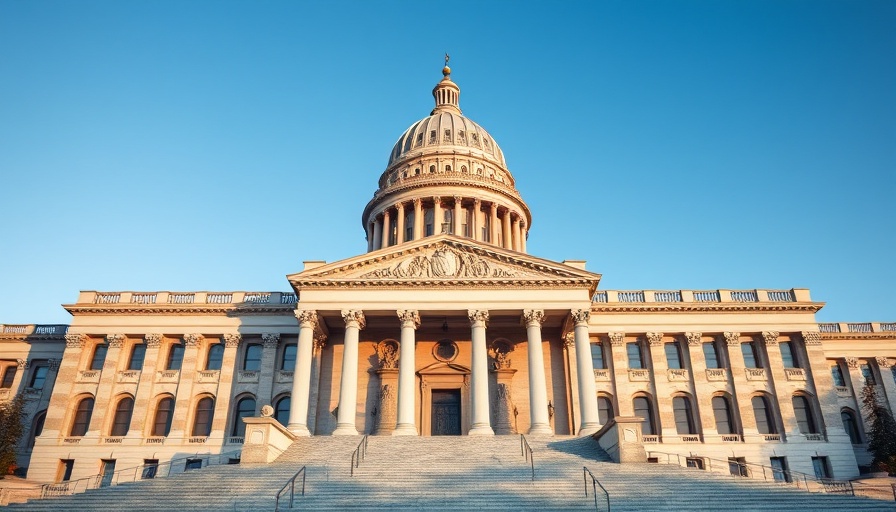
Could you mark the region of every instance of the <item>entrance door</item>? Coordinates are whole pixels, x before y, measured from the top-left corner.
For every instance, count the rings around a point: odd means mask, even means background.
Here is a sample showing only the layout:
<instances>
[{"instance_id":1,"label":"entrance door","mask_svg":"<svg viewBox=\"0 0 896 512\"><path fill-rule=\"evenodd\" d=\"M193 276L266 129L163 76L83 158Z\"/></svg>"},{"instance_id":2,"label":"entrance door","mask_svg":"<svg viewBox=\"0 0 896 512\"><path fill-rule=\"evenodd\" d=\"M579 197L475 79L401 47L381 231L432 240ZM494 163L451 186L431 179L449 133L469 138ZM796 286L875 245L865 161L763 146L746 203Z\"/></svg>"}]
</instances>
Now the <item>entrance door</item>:
<instances>
[{"instance_id":1,"label":"entrance door","mask_svg":"<svg viewBox=\"0 0 896 512\"><path fill-rule=\"evenodd\" d=\"M102 474L100 483L100 487L107 487L111 485L113 479L115 468L115 460L102 460Z\"/></svg>"},{"instance_id":2,"label":"entrance door","mask_svg":"<svg viewBox=\"0 0 896 512\"><path fill-rule=\"evenodd\" d=\"M432 406L431 419L431 435L435 436L440 435L461 435L461 408L460 410L461 394L459 389L453 390L433 390L431 397Z\"/></svg>"}]
</instances>

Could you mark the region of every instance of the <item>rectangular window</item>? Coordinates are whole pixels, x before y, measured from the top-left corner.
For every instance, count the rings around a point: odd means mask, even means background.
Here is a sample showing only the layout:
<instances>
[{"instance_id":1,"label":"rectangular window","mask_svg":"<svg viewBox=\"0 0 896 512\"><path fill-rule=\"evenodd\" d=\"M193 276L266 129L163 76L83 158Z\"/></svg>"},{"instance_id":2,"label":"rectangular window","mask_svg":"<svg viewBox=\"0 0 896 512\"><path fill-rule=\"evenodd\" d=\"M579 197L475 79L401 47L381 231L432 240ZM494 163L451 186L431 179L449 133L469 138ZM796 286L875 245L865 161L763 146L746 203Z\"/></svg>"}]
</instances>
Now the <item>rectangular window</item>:
<instances>
[{"instance_id":1,"label":"rectangular window","mask_svg":"<svg viewBox=\"0 0 896 512\"><path fill-rule=\"evenodd\" d=\"M281 370L288 371L294 371L296 359L297 351L297 344L288 344L284 346L283 355L281 363Z\"/></svg>"},{"instance_id":2,"label":"rectangular window","mask_svg":"<svg viewBox=\"0 0 896 512\"><path fill-rule=\"evenodd\" d=\"M131 354L128 365L128 370L142 370L144 362L146 349L146 344L135 344L132 349Z\"/></svg>"},{"instance_id":3,"label":"rectangular window","mask_svg":"<svg viewBox=\"0 0 896 512\"><path fill-rule=\"evenodd\" d=\"M61 459L57 476L57 481L62 482L69 481L71 477L73 471L74 461L73 459Z\"/></svg>"},{"instance_id":4,"label":"rectangular window","mask_svg":"<svg viewBox=\"0 0 896 512\"><path fill-rule=\"evenodd\" d=\"M748 476L746 461L745 457L728 457L729 467L729 471L732 476L739 476L744 477Z\"/></svg>"},{"instance_id":5,"label":"rectangular window","mask_svg":"<svg viewBox=\"0 0 896 512\"><path fill-rule=\"evenodd\" d=\"M745 342L741 344L741 348L744 360L745 368L759 368L759 358L757 357L756 346L755 342Z\"/></svg>"},{"instance_id":6,"label":"rectangular window","mask_svg":"<svg viewBox=\"0 0 896 512\"><path fill-rule=\"evenodd\" d=\"M790 474L787 468L786 457L770 457L770 464L772 469L774 480L778 482L791 482Z\"/></svg>"},{"instance_id":7,"label":"rectangular window","mask_svg":"<svg viewBox=\"0 0 896 512\"><path fill-rule=\"evenodd\" d=\"M104 344L100 344L95 347L91 362L89 369L92 370L102 370L103 364L104 363L107 351L107 346Z\"/></svg>"},{"instance_id":8,"label":"rectangular window","mask_svg":"<svg viewBox=\"0 0 896 512\"><path fill-rule=\"evenodd\" d=\"M158 469L159 461L158 459L144 459L144 462L141 477L143 479L150 479L155 478Z\"/></svg>"},{"instance_id":9,"label":"rectangular window","mask_svg":"<svg viewBox=\"0 0 896 512\"><path fill-rule=\"evenodd\" d=\"M707 342L703 344L703 350L706 361L706 367L710 369L716 369L721 368L720 359L718 354L717 347L715 342Z\"/></svg>"},{"instance_id":10,"label":"rectangular window","mask_svg":"<svg viewBox=\"0 0 896 512\"><path fill-rule=\"evenodd\" d=\"M671 342L664 345L668 368L673 369L682 369L683 365L680 348L678 342Z\"/></svg>"},{"instance_id":11,"label":"rectangular window","mask_svg":"<svg viewBox=\"0 0 896 512\"><path fill-rule=\"evenodd\" d=\"M830 466L829 464L828 457L822 456L816 456L811 458L814 471L816 478L830 478L831 476Z\"/></svg>"},{"instance_id":12,"label":"rectangular window","mask_svg":"<svg viewBox=\"0 0 896 512\"><path fill-rule=\"evenodd\" d=\"M835 362L832 364L831 369L832 378L835 386L846 387L845 379L841 368L839 364Z\"/></svg>"},{"instance_id":13,"label":"rectangular window","mask_svg":"<svg viewBox=\"0 0 896 512\"><path fill-rule=\"evenodd\" d=\"M797 368L799 367L797 359L792 346L791 342L780 342L779 347L781 352L783 364L785 368Z\"/></svg>"},{"instance_id":14,"label":"rectangular window","mask_svg":"<svg viewBox=\"0 0 896 512\"><path fill-rule=\"evenodd\" d=\"M248 371L258 371L261 369L262 349L262 345L258 344L248 344L246 350L243 365L243 370Z\"/></svg>"},{"instance_id":15,"label":"rectangular window","mask_svg":"<svg viewBox=\"0 0 896 512\"><path fill-rule=\"evenodd\" d=\"M873 370L868 362L862 362L860 366L861 373L864 379L865 385L876 385L876 380L874 375Z\"/></svg>"},{"instance_id":16,"label":"rectangular window","mask_svg":"<svg viewBox=\"0 0 896 512\"><path fill-rule=\"evenodd\" d=\"M643 364L641 354L640 346L638 342L630 342L626 344L629 366L630 369L643 369Z\"/></svg>"},{"instance_id":17,"label":"rectangular window","mask_svg":"<svg viewBox=\"0 0 896 512\"><path fill-rule=\"evenodd\" d=\"M13 384L17 370L17 365L14 363L8 366L3 370L2 381L0 384L0 388L11 388Z\"/></svg>"},{"instance_id":18,"label":"rectangular window","mask_svg":"<svg viewBox=\"0 0 896 512\"><path fill-rule=\"evenodd\" d=\"M48 364L45 360L40 362L32 362L32 373L29 387L35 389L43 389L49 369Z\"/></svg>"},{"instance_id":19,"label":"rectangular window","mask_svg":"<svg viewBox=\"0 0 896 512\"><path fill-rule=\"evenodd\" d=\"M605 363L603 346L600 342L595 344L591 344L591 350L593 366L594 369L606 369Z\"/></svg>"},{"instance_id":20,"label":"rectangular window","mask_svg":"<svg viewBox=\"0 0 896 512\"><path fill-rule=\"evenodd\" d=\"M168 357L166 369L169 370L179 370L181 369L184 353L184 345L180 344L175 344L170 346Z\"/></svg>"}]
</instances>

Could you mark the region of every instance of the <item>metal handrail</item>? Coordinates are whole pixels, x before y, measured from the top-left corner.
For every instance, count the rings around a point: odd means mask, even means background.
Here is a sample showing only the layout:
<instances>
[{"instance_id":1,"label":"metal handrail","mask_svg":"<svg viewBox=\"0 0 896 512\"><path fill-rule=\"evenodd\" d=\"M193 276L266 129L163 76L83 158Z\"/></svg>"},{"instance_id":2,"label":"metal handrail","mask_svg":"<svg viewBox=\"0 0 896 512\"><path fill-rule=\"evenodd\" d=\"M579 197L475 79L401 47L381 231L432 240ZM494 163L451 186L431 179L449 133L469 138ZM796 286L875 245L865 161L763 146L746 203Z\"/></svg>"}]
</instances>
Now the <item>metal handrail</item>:
<instances>
[{"instance_id":1,"label":"metal handrail","mask_svg":"<svg viewBox=\"0 0 896 512\"><path fill-rule=\"evenodd\" d=\"M163 477L163 468L168 467L164 477L171 477L173 466L183 463L183 472L187 472L186 461L200 459L200 467L207 467L211 465L222 465L221 459L228 459L239 458L240 450L230 452L213 455L209 453L205 454L197 454L156 464L145 464L116 471L109 475L99 474L79 479L45 484L41 485L41 492L40 499L58 496L70 495L102 487L109 487L121 484ZM213 464L213 460L218 461Z\"/></svg>"},{"instance_id":2,"label":"metal handrail","mask_svg":"<svg viewBox=\"0 0 896 512\"><path fill-rule=\"evenodd\" d=\"M360 463L366 456L367 447L368 443L368 435L364 435L361 441L357 447L353 452L351 462L350 476L354 476L354 470L359 467Z\"/></svg>"},{"instance_id":3,"label":"metal handrail","mask_svg":"<svg viewBox=\"0 0 896 512\"><path fill-rule=\"evenodd\" d=\"M523 434L520 434L520 443L521 455L525 457L527 462L529 462L531 467L531 478L534 482L535 478L534 461L534 453L531 447Z\"/></svg>"},{"instance_id":4,"label":"metal handrail","mask_svg":"<svg viewBox=\"0 0 896 512\"><path fill-rule=\"evenodd\" d=\"M808 484L809 479L820 484L820 479L812 475L788 469L783 470L769 466L755 463L734 461L709 457L698 455L688 455L684 458L701 459L709 462L707 470L712 472L712 462L722 463L728 469L732 464L737 465L741 470L738 475L731 475L736 476L754 478L746 473L746 469L751 466L761 468L764 480L768 481L768 474L765 470L769 470L774 480L774 475L782 475L786 478L783 483L793 483L800 489L800 478L802 478L803 484L806 490L810 490ZM667 463L671 460L669 456L675 456L677 460L678 465L682 467L681 460L681 454L653 451L648 451L648 457L653 454L666 455ZM688 467L685 462L684 467ZM793 476L797 477L795 480Z\"/></svg>"},{"instance_id":5,"label":"metal handrail","mask_svg":"<svg viewBox=\"0 0 896 512\"><path fill-rule=\"evenodd\" d=\"M295 482L300 473L302 476L302 484L301 493L303 497L305 494L306 466L303 466L296 474L291 477L289 481L278 491L275 501L275 512L279 511L280 498L289 486L290 491L289 496L289 509L293 508L295 489Z\"/></svg>"},{"instance_id":6,"label":"metal handrail","mask_svg":"<svg viewBox=\"0 0 896 512\"><path fill-rule=\"evenodd\" d=\"M588 495L588 485L587 477L590 476L592 483L592 491L594 498L595 510L599 512L598 500L596 490L598 486L604 493L606 500L607 508L607 512L611 511L609 494L608 492L599 481L587 467L583 466L583 477L585 493L586 498Z\"/></svg>"}]
</instances>

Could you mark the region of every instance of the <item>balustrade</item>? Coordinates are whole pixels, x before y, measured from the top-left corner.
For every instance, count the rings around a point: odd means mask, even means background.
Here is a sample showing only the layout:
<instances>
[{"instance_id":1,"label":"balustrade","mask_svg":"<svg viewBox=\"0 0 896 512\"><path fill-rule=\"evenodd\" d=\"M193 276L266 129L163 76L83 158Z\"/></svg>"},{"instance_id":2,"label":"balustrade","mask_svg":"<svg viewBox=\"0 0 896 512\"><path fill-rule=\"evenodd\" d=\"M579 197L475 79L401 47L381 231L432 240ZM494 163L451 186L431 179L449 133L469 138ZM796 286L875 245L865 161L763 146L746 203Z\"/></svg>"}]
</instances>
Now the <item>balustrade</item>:
<instances>
[{"instance_id":1,"label":"balustrade","mask_svg":"<svg viewBox=\"0 0 896 512\"><path fill-rule=\"evenodd\" d=\"M148 437L144 439L144 444L164 444L166 438L164 437Z\"/></svg>"},{"instance_id":2,"label":"balustrade","mask_svg":"<svg viewBox=\"0 0 896 512\"><path fill-rule=\"evenodd\" d=\"M244 298L244 303L259 304L266 304L270 303L271 293L267 292L255 292L253 293L247 293Z\"/></svg>"},{"instance_id":3,"label":"balustrade","mask_svg":"<svg viewBox=\"0 0 896 512\"><path fill-rule=\"evenodd\" d=\"M644 295L644 291L618 291L618 298L619 302L645 302Z\"/></svg>"},{"instance_id":4,"label":"balustrade","mask_svg":"<svg viewBox=\"0 0 896 512\"><path fill-rule=\"evenodd\" d=\"M219 378L220 372L219 370L201 370L197 372L198 374L198 383L212 383L217 382Z\"/></svg>"},{"instance_id":5,"label":"balustrade","mask_svg":"<svg viewBox=\"0 0 896 512\"><path fill-rule=\"evenodd\" d=\"M697 302L720 302L720 296L719 291L715 290L710 290L706 291L693 291L694 300Z\"/></svg>"},{"instance_id":6,"label":"balustrade","mask_svg":"<svg viewBox=\"0 0 896 512\"><path fill-rule=\"evenodd\" d=\"M756 290L733 290L730 292L731 300L737 302L758 302L758 298Z\"/></svg>"},{"instance_id":7,"label":"balustrade","mask_svg":"<svg viewBox=\"0 0 896 512\"><path fill-rule=\"evenodd\" d=\"M122 444L122 442L124 438L119 436L105 436L101 438L101 442L104 444Z\"/></svg>"},{"instance_id":8,"label":"balustrade","mask_svg":"<svg viewBox=\"0 0 896 512\"><path fill-rule=\"evenodd\" d=\"M179 370L163 370L161 371L157 371L156 380L157 383L177 383L179 378Z\"/></svg>"},{"instance_id":9,"label":"balustrade","mask_svg":"<svg viewBox=\"0 0 896 512\"><path fill-rule=\"evenodd\" d=\"M599 291L594 294L593 298L593 302L603 303L607 303L608 301L607 292L605 291Z\"/></svg>"},{"instance_id":10,"label":"balustrade","mask_svg":"<svg viewBox=\"0 0 896 512\"><path fill-rule=\"evenodd\" d=\"M115 304L119 303L121 295L120 293L98 293L96 296L95 303L100 304Z\"/></svg>"},{"instance_id":11,"label":"balustrade","mask_svg":"<svg viewBox=\"0 0 896 512\"><path fill-rule=\"evenodd\" d=\"M768 300L774 302L794 302L795 298L793 292L790 290L768 290L767 293Z\"/></svg>"},{"instance_id":12,"label":"balustrade","mask_svg":"<svg viewBox=\"0 0 896 512\"><path fill-rule=\"evenodd\" d=\"M820 332L825 333L840 333L840 327L838 323L819 323L818 326Z\"/></svg>"},{"instance_id":13,"label":"balustrade","mask_svg":"<svg viewBox=\"0 0 896 512\"><path fill-rule=\"evenodd\" d=\"M195 293L170 293L168 297L168 303L177 304L190 304L194 303L195 299Z\"/></svg>"},{"instance_id":14,"label":"balustrade","mask_svg":"<svg viewBox=\"0 0 896 512\"><path fill-rule=\"evenodd\" d=\"M282 304L297 304L297 295L294 293L281 293L280 302Z\"/></svg>"},{"instance_id":15,"label":"balustrade","mask_svg":"<svg viewBox=\"0 0 896 512\"><path fill-rule=\"evenodd\" d=\"M188 439L188 443L193 444L204 444L206 443L208 438L206 437L191 437Z\"/></svg>"},{"instance_id":16,"label":"balustrade","mask_svg":"<svg viewBox=\"0 0 896 512\"><path fill-rule=\"evenodd\" d=\"M3 329L3 333L12 334L27 334L28 325L4 325Z\"/></svg>"},{"instance_id":17,"label":"balustrade","mask_svg":"<svg viewBox=\"0 0 896 512\"><path fill-rule=\"evenodd\" d=\"M848 332L861 332L868 333L872 332L872 328L871 323L847 323Z\"/></svg>"},{"instance_id":18,"label":"balustrade","mask_svg":"<svg viewBox=\"0 0 896 512\"><path fill-rule=\"evenodd\" d=\"M157 293L134 293L131 297L131 303L142 304L155 304L157 299Z\"/></svg>"},{"instance_id":19,"label":"balustrade","mask_svg":"<svg viewBox=\"0 0 896 512\"><path fill-rule=\"evenodd\" d=\"M881 323L880 326L880 331L885 332L892 332L896 331L896 323L892 322L888 323Z\"/></svg>"},{"instance_id":20,"label":"balustrade","mask_svg":"<svg viewBox=\"0 0 896 512\"><path fill-rule=\"evenodd\" d=\"M682 295L680 291L655 291L654 294L654 300L657 302L682 302Z\"/></svg>"},{"instance_id":21,"label":"balustrade","mask_svg":"<svg viewBox=\"0 0 896 512\"><path fill-rule=\"evenodd\" d=\"M679 437L679 441L683 443L700 443L701 439L699 435L680 435Z\"/></svg>"},{"instance_id":22,"label":"balustrade","mask_svg":"<svg viewBox=\"0 0 896 512\"><path fill-rule=\"evenodd\" d=\"M68 326L66 325L36 325L35 327L34 334L39 335L62 335L66 333Z\"/></svg>"},{"instance_id":23,"label":"balustrade","mask_svg":"<svg viewBox=\"0 0 896 512\"><path fill-rule=\"evenodd\" d=\"M233 302L233 293L208 293L206 299L206 303L211 304L227 304Z\"/></svg>"}]
</instances>

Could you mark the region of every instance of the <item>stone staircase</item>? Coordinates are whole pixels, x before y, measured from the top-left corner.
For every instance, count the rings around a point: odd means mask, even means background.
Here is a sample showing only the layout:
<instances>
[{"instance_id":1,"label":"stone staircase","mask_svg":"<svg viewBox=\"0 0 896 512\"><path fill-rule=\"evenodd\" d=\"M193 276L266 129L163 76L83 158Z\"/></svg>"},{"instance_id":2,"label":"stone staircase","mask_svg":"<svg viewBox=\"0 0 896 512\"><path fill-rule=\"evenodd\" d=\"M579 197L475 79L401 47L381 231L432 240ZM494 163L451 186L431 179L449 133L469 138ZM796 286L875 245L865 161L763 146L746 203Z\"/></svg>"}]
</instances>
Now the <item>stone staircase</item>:
<instances>
[{"instance_id":1,"label":"stone staircase","mask_svg":"<svg viewBox=\"0 0 896 512\"><path fill-rule=\"evenodd\" d=\"M518 436L488 437L370 437L366 458L350 477L350 458L361 437L317 437L299 440L274 463L269 465L215 466L170 477L90 491L83 494L9 506L8 510L97 511L142 510L273 511L275 494L302 465L307 467L306 496L297 495L295 509L310 510L595 510L593 496L584 497L582 467L587 466L610 492L612 510L620 512L741 510L746 511L896 511L896 503L837 495L811 494L778 484L736 479L669 465L645 464L613 464L591 438L557 437L528 437L534 452L536 478L532 482L530 468L520 453ZM602 497L598 502L601 511L607 509Z\"/></svg>"}]
</instances>

